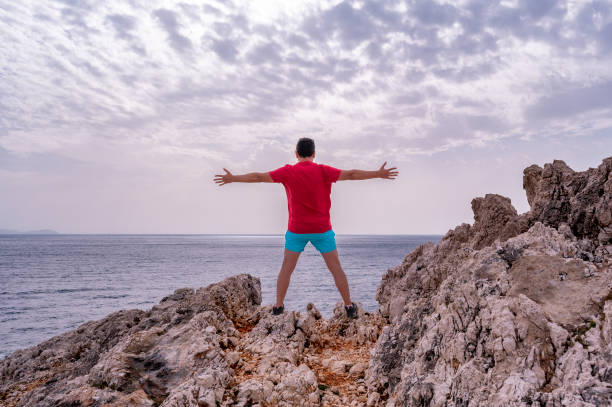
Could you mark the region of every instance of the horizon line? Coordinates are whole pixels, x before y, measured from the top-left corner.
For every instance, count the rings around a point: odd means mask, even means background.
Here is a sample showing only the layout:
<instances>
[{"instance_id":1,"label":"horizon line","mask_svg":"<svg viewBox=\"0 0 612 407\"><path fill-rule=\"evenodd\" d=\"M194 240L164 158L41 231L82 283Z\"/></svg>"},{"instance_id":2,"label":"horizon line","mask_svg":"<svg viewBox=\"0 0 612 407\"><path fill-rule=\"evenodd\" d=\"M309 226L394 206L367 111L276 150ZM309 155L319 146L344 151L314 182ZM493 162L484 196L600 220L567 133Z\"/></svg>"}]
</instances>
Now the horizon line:
<instances>
[{"instance_id":1,"label":"horizon line","mask_svg":"<svg viewBox=\"0 0 612 407\"><path fill-rule=\"evenodd\" d=\"M130 235L149 236L153 235L162 236L242 236L283 236L285 233L65 233L61 232L51 233L39 233L17 232L15 233L0 233L0 236L31 235L45 236L70 235ZM336 233L336 235L353 236L371 236L375 235L386 236L413 236L417 235L422 236L442 236L445 234L437 233Z\"/></svg>"}]
</instances>

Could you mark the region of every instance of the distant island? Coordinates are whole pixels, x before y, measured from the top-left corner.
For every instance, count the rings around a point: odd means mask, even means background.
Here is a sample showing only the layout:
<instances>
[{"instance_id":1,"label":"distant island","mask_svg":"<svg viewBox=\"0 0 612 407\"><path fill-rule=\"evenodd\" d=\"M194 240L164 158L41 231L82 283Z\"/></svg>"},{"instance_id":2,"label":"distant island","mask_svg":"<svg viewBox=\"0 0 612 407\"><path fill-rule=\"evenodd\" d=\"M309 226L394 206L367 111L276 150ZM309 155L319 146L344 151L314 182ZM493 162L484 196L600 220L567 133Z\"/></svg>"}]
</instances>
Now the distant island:
<instances>
[{"instance_id":1,"label":"distant island","mask_svg":"<svg viewBox=\"0 0 612 407\"><path fill-rule=\"evenodd\" d=\"M59 232L53 230L47 229L36 230L26 231L22 231L6 229L0 229L0 234L31 234L42 235L59 234Z\"/></svg>"}]
</instances>

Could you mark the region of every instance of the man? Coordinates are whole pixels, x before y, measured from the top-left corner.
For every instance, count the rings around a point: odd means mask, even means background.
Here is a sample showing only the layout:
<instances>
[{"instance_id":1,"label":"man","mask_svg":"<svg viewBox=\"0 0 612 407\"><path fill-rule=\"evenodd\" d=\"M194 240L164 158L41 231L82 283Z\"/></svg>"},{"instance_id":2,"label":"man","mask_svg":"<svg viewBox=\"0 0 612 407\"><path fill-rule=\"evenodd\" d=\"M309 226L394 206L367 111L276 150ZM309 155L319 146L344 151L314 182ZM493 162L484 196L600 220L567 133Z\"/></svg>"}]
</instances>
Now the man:
<instances>
[{"instance_id":1,"label":"man","mask_svg":"<svg viewBox=\"0 0 612 407\"><path fill-rule=\"evenodd\" d=\"M225 174L216 174L214 180L220 186L234 182L274 182L283 184L287 195L289 215L288 229L285 235L285 246L284 257L277 281L276 303L272 310L276 316L284 311L284 300L289 284L291 275L306 244L310 241L321 254L334 279L336 285L342 297L348 318L357 318L357 306L351 301L348 282L339 260L335 239L335 234L331 227L329 211L331 206L330 196L332 183L345 180L362 180L375 178L394 179L398 174L397 168L385 168L386 162L376 171L352 170L341 170L330 166L314 163L315 153L315 144L311 138L301 138L297 144L295 153L298 161L295 165L286 165L270 172L260 173L255 172L242 175L234 175L224 168Z\"/></svg>"}]
</instances>

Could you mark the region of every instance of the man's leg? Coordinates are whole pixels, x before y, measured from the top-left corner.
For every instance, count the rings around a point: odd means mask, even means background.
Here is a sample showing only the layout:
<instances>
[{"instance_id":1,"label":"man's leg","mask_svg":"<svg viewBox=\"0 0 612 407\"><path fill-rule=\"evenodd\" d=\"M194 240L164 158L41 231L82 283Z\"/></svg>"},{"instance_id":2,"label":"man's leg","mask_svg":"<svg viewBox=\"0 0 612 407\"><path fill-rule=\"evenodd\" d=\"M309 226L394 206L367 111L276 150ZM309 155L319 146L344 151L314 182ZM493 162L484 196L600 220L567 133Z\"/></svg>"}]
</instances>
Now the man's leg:
<instances>
[{"instance_id":1,"label":"man's leg","mask_svg":"<svg viewBox=\"0 0 612 407\"><path fill-rule=\"evenodd\" d=\"M283 305L284 298L288 289L289 284L291 275L297 263L300 253L285 249L283 261L280 272L277 279L277 286L276 307Z\"/></svg>"},{"instance_id":2,"label":"man's leg","mask_svg":"<svg viewBox=\"0 0 612 407\"><path fill-rule=\"evenodd\" d=\"M345 274L341 266L340 261L338 255L337 248L335 250L321 254L328 268L332 274L336 285L341 295L344 302L345 306L351 305L350 295L348 282Z\"/></svg>"}]
</instances>

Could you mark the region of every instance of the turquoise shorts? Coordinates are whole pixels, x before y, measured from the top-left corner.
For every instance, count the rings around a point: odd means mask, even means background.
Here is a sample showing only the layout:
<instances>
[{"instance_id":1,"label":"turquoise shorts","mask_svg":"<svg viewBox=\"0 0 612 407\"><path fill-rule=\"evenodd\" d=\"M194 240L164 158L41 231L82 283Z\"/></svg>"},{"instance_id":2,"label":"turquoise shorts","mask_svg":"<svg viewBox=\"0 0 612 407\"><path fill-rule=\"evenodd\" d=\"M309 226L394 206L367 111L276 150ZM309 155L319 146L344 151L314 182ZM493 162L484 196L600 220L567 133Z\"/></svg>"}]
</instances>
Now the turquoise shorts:
<instances>
[{"instance_id":1,"label":"turquoise shorts","mask_svg":"<svg viewBox=\"0 0 612 407\"><path fill-rule=\"evenodd\" d=\"M336 249L335 233L330 229L329 231L322 233L318 233L298 234L288 231L285 233L285 249L295 252L302 252L309 240L317 250L322 253L330 252Z\"/></svg>"}]
</instances>

